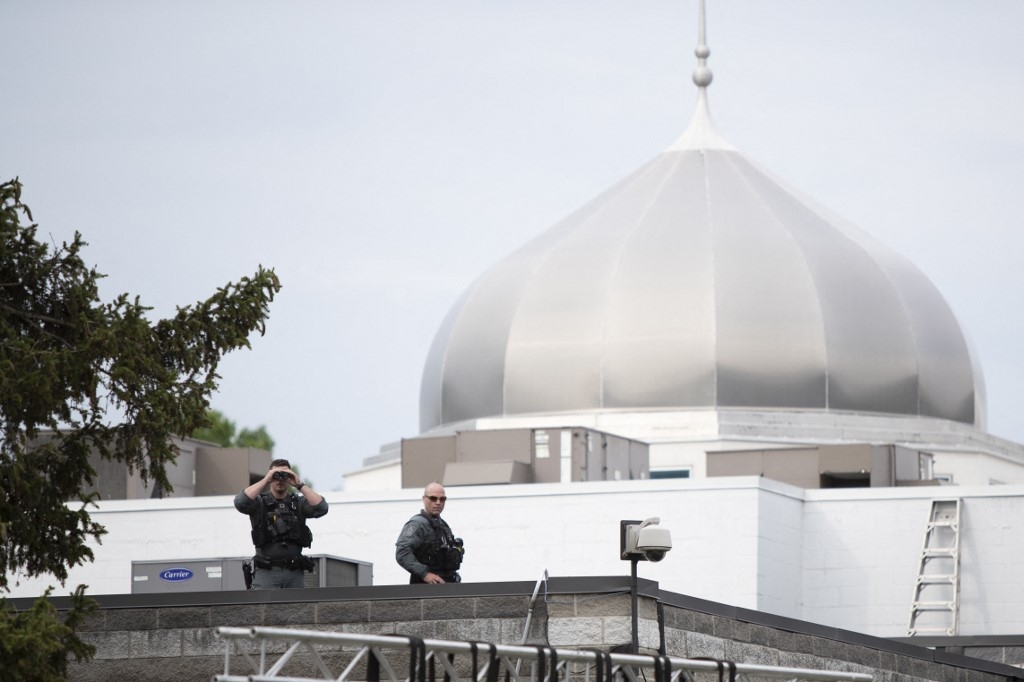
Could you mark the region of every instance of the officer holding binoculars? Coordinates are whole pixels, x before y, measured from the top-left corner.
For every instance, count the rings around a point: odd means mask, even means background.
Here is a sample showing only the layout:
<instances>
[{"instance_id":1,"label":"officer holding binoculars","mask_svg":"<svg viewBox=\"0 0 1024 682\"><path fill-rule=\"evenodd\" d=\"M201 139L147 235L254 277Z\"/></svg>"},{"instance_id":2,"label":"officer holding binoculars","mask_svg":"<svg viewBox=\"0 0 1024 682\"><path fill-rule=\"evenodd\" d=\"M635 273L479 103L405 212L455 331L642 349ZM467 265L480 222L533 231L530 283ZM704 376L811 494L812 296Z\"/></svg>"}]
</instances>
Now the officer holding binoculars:
<instances>
[{"instance_id":1,"label":"officer holding binoculars","mask_svg":"<svg viewBox=\"0 0 1024 682\"><path fill-rule=\"evenodd\" d=\"M328 504L321 495L299 480L286 459L275 459L263 479L247 487L235 497L234 504L239 512L249 515L252 529L252 539L256 552L250 565L243 565L247 586L253 589L297 588L304 587L304 572L313 570L314 561L302 555L302 549L311 547L312 535L306 524L306 518L319 518L328 512Z\"/></svg>"}]
</instances>

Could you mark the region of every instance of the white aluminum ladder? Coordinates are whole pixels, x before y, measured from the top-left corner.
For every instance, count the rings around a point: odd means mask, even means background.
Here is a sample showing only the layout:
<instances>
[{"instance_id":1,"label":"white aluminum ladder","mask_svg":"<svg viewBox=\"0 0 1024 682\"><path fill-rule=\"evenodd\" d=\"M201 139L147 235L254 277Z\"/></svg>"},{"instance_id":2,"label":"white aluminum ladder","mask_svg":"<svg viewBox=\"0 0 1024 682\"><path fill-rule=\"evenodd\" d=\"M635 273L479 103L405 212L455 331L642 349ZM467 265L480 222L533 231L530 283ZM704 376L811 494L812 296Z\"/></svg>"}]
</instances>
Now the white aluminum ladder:
<instances>
[{"instance_id":1,"label":"white aluminum ladder","mask_svg":"<svg viewBox=\"0 0 1024 682\"><path fill-rule=\"evenodd\" d=\"M929 518L925 533L908 628L908 635L956 635L958 631L960 590L959 580L961 499L932 499Z\"/></svg>"}]
</instances>

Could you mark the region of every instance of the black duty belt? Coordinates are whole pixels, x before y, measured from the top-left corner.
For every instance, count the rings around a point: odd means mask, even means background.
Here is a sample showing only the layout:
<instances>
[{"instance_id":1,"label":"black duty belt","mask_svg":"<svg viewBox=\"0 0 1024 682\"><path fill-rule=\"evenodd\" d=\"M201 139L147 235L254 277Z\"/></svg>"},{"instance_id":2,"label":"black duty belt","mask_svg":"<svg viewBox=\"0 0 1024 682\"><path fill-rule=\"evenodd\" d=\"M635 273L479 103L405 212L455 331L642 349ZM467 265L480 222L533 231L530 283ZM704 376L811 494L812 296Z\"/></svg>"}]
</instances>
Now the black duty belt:
<instances>
[{"instance_id":1,"label":"black duty belt","mask_svg":"<svg viewBox=\"0 0 1024 682\"><path fill-rule=\"evenodd\" d=\"M256 555L253 560L254 564L257 568L268 569L275 567L301 569L301 561L298 557L285 559L271 559Z\"/></svg>"}]
</instances>

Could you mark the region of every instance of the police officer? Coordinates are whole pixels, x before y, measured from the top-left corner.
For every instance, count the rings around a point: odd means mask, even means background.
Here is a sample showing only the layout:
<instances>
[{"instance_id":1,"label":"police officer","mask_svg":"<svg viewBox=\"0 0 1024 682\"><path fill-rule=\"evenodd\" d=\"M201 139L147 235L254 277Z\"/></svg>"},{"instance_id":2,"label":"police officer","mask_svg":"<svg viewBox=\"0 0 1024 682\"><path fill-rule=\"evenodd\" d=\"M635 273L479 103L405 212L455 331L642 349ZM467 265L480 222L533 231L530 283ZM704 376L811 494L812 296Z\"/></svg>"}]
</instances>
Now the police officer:
<instances>
[{"instance_id":1,"label":"police officer","mask_svg":"<svg viewBox=\"0 0 1024 682\"><path fill-rule=\"evenodd\" d=\"M328 512L328 504L321 495L299 480L286 459L275 459L263 479L247 487L234 498L234 505L239 512L249 515L252 528L252 538L256 551L251 567L253 589L298 588L304 587L304 572L313 570L314 561L302 555L302 549L311 547L312 535L306 524L306 519L322 517ZM291 492L293 486L297 492Z\"/></svg>"},{"instance_id":2,"label":"police officer","mask_svg":"<svg viewBox=\"0 0 1024 682\"><path fill-rule=\"evenodd\" d=\"M440 518L447 499L444 487L436 481L426 486L423 495L423 509L406 523L396 543L396 561L410 573L410 584L424 583L435 584L462 582L458 572L464 552L462 539L455 538L447 523Z\"/></svg>"}]
</instances>

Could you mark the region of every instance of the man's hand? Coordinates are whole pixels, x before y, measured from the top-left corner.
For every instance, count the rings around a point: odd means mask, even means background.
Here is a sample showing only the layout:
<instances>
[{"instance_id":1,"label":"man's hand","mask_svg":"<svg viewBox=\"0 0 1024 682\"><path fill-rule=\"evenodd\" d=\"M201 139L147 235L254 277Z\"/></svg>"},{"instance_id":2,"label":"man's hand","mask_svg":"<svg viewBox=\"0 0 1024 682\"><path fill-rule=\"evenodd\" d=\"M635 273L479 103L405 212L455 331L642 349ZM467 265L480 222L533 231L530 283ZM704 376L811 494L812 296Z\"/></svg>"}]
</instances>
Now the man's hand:
<instances>
[{"instance_id":1,"label":"man's hand","mask_svg":"<svg viewBox=\"0 0 1024 682\"><path fill-rule=\"evenodd\" d=\"M444 584L445 582L443 578L436 574L431 572L428 572L423 579L425 583L430 584Z\"/></svg>"}]
</instances>

